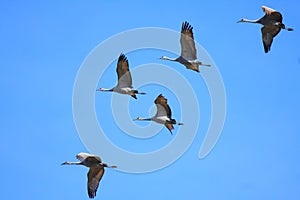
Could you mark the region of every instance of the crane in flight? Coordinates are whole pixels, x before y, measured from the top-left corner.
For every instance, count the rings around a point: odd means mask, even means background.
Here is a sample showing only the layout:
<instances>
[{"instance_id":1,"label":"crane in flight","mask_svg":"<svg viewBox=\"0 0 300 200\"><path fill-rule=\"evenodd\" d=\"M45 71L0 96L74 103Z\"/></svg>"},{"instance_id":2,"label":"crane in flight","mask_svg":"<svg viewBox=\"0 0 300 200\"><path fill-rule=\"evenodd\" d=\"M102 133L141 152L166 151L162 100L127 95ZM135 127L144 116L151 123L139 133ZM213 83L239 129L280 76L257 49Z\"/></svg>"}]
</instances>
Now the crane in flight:
<instances>
[{"instance_id":1,"label":"crane in flight","mask_svg":"<svg viewBox=\"0 0 300 200\"><path fill-rule=\"evenodd\" d=\"M162 56L160 59L164 60L168 60L178 62L182 64L188 69L195 70L193 71L199 72L199 65L206 66L212 66L208 64L203 64L203 63L197 60L197 50L196 50L194 38L193 33L193 27L186 21L182 23L181 34L180 40L181 48L181 55L177 58L170 58L166 56Z\"/></svg>"},{"instance_id":2,"label":"crane in flight","mask_svg":"<svg viewBox=\"0 0 300 200\"><path fill-rule=\"evenodd\" d=\"M105 167L110 168L116 168L116 166L110 166L102 162L100 157L91 154L85 153L80 153L76 155L76 158L80 161L78 162L73 162L67 161L61 164L64 165L83 165L90 168L87 175L88 181L87 185L88 193L89 198L94 198L96 195L97 190L101 179L104 174L104 169Z\"/></svg>"},{"instance_id":3,"label":"crane in flight","mask_svg":"<svg viewBox=\"0 0 300 200\"><path fill-rule=\"evenodd\" d=\"M261 27L263 46L264 44L264 49L265 53L269 53L273 40L273 38L282 30L280 29L284 29L288 31L293 31L293 28L286 27L282 22L283 20L282 14L280 12L268 7L264 6L262 6L262 10L266 13L265 14L262 18L256 20L242 19L239 22L258 23L263 25L262 29Z\"/></svg>"},{"instance_id":4,"label":"crane in flight","mask_svg":"<svg viewBox=\"0 0 300 200\"><path fill-rule=\"evenodd\" d=\"M157 110L156 115L150 118L144 118L138 117L134 120L145 121L153 121L160 124L164 124L171 134L173 134L172 131L174 129L173 124L183 125L184 124L180 122L176 122L176 120L172 118L172 113L170 108L167 102L167 100L161 93L155 100L154 102L156 106Z\"/></svg>"},{"instance_id":5,"label":"crane in flight","mask_svg":"<svg viewBox=\"0 0 300 200\"><path fill-rule=\"evenodd\" d=\"M132 79L131 74L129 70L129 66L127 57L122 53L121 53L118 59L117 66L116 70L118 78L118 82L116 86L110 89L101 88L97 89L97 91L101 91L114 92L122 94L126 94L129 95L134 98L137 99L136 94L147 94L144 92L138 92L138 90L133 89L132 84Z\"/></svg>"}]
</instances>

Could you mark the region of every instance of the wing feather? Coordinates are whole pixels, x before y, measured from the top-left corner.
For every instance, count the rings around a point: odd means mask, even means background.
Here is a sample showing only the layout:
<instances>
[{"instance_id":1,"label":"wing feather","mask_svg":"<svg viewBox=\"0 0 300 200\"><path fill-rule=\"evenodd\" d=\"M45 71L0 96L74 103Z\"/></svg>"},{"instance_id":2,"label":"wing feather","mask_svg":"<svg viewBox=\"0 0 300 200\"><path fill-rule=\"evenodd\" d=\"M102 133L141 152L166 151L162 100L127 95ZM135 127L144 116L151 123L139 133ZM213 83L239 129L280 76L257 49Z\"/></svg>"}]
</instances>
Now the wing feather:
<instances>
[{"instance_id":1,"label":"wing feather","mask_svg":"<svg viewBox=\"0 0 300 200\"><path fill-rule=\"evenodd\" d=\"M262 28L261 28L263 44L264 46L265 53L269 52L273 41L273 38L280 32L281 28L277 26L273 25L269 25L271 26L265 26Z\"/></svg>"},{"instance_id":2,"label":"wing feather","mask_svg":"<svg viewBox=\"0 0 300 200\"><path fill-rule=\"evenodd\" d=\"M156 116L166 116L170 118L171 120L171 117L172 113L170 108L167 102L167 99L161 94L155 99L154 103L156 104L157 110Z\"/></svg>"},{"instance_id":3,"label":"wing feather","mask_svg":"<svg viewBox=\"0 0 300 200\"><path fill-rule=\"evenodd\" d=\"M184 22L182 23L181 34L180 42L181 44L181 57L182 57L187 60L196 60L197 58L197 52L195 46L194 38L193 33L193 28L188 22Z\"/></svg>"},{"instance_id":4,"label":"wing feather","mask_svg":"<svg viewBox=\"0 0 300 200\"><path fill-rule=\"evenodd\" d=\"M264 6L262 6L262 8L265 13L265 14L264 18L268 18L268 20L274 21L282 23L283 18L280 12L277 11L271 8Z\"/></svg>"},{"instance_id":5,"label":"wing feather","mask_svg":"<svg viewBox=\"0 0 300 200\"><path fill-rule=\"evenodd\" d=\"M118 86L121 87L128 87L132 88L132 79L131 74L129 70L129 66L127 57L123 54L121 54L118 59L117 67L116 71L118 76Z\"/></svg>"},{"instance_id":6,"label":"wing feather","mask_svg":"<svg viewBox=\"0 0 300 200\"><path fill-rule=\"evenodd\" d=\"M91 167L87 175L88 179L88 185L87 183L88 190L88 194L89 198L94 198L96 195L97 190L100 182L104 174L104 167L100 166L102 167Z\"/></svg>"}]
</instances>

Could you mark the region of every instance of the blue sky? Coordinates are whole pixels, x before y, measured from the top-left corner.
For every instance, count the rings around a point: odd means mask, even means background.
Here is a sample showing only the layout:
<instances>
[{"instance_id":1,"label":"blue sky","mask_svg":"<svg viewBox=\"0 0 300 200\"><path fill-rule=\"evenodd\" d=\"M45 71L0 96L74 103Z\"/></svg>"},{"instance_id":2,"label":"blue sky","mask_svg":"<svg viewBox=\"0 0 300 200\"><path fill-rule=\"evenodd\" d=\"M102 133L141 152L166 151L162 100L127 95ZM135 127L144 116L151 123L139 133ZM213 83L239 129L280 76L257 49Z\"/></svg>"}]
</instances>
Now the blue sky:
<instances>
[{"instance_id":1,"label":"blue sky","mask_svg":"<svg viewBox=\"0 0 300 200\"><path fill-rule=\"evenodd\" d=\"M77 153L87 151L77 132L72 113L72 98L73 88L77 73L82 63L92 50L103 41L114 35L130 29L146 27L161 27L179 31L183 21L188 20L194 27L195 40L206 49L221 73L226 91L227 101L227 112L225 124L221 137L212 152L203 160L198 159L198 153L210 120L210 98L204 82L200 75L186 69L177 63L157 60L161 53L156 51L133 52L127 53L131 69L150 60L174 68L191 82L200 100L201 119L197 136L188 150L173 164L161 170L144 174L133 174L107 169L98 190L97 199L299 199L300 172L299 165L300 159L299 94L300 50L298 13L299 2L295 0L286 2L280 1L233 1L229 2L211 1L185 1L180 4L174 1L145 1L121 3L117 1L106 2L93 0L70 2L52 1L47 2L21 1L13 1L2 3L0 15L1 53L1 122L1 173L2 181L0 199L87 199L86 182L87 167L59 166L64 160L74 160ZM154 150L170 142L176 135L177 126L172 137L165 128L153 138L141 141L124 136L116 124L112 121L110 103L112 95L107 93L96 93L95 98L95 106L99 122L103 120L103 129L108 137L123 148L138 152ZM270 53L264 54L259 25L253 24L236 24L242 18L256 19L263 16L262 4L283 12L285 25L295 28L294 32L282 31L274 40ZM140 96L138 101L130 100L129 106L132 117L147 116L155 98L161 92L167 96L175 118L180 119L179 100L167 88L148 86L141 88L150 91L146 96ZM111 63L100 82L105 87L111 87L116 83L115 63ZM108 115L105 119L101 115Z\"/></svg>"}]
</instances>

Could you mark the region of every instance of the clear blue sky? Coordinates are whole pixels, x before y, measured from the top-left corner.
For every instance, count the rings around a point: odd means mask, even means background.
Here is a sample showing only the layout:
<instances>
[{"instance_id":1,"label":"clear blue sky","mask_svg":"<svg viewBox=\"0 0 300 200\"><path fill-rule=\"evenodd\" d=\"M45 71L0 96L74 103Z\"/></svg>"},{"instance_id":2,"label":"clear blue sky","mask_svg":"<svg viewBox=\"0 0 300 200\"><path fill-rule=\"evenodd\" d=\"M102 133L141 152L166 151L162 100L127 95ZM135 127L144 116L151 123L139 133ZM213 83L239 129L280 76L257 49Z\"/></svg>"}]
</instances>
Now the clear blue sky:
<instances>
[{"instance_id":1,"label":"clear blue sky","mask_svg":"<svg viewBox=\"0 0 300 200\"><path fill-rule=\"evenodd\" d=\"M201 120L199 130L193 143L181 158L171 165L161 170L145 174L133 174L107 169L95 199L299 199L300 171L300 150L299 146L300 136L299 114L300 90L300 57L299 20L299 2L295 0L289 1L199 1L184 1L180 4L174 1L142 1L137 2L101 1L92 0L71 2L53 1L42 2L30 1L9 1L1 4L0 18L1 94L1 183L0 199L87 199L86 182L87 168L75 166L59 166L64 160L74 160L77 153L87 151L79 138L73 118L72 109L72 93L76 75L82 63L89 53L101 42L114 35L127 30L144 27L161 27L179 31L182 22L188 20L194 27L195 39L207 50L221 73L226 90L227 100L227 117L221 137L212 152L203 160L198 159L199 148L203 141L210 117L209 95L201 77L176 63L170 63L156 59L159 53L150 51L145 53L134 52L128 54L131 69L144 63L149 58L153 58L153 62L170 66L191 79L191 84L197 88L197 94L201 101ZM103 113L108 115L103 129L116 144L134 151L146 152L169 142L173 138L165 128L156 136L152 146L139 144L138 140L122 137L122 131L111 121L110 107L104 104L110 102L112 94L98 93L95 97L97 114L100 120ZM235 23L242 18L256 19L263 16L262 4L283 12L285 25L295 28L294 32L282 31L274 40L270 54L264 54L261 40L260 25ZM176 109L179 103L173 94L165 88L159 89L146 85L143 89L152 91L147 96L139 97L139 101L130 100L132 118L147 115L155 97L162 91L167 97L177 119L181 115ZM114 63L107 71L103 87L110 87L115 84Z\"/></svg>"}]
</instances>

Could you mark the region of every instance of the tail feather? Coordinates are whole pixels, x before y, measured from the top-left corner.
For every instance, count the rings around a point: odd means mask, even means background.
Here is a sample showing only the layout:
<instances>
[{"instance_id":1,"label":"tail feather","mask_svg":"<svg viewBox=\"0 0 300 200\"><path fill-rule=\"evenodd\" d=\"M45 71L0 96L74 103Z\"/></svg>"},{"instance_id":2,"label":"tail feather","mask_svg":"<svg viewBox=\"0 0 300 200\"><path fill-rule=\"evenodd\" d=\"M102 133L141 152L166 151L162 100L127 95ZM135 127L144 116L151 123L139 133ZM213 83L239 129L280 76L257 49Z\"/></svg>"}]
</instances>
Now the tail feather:
<instances>
[{"instance_id":1,"label":"tail feather","mask_svg":"<svg viewBox=\"0 0 300 200\"><path fill-rule=\"evenodd\" d=\"M133 93L136 94L143 94L143 95L147 93L143 92L140 92L137 90L133 90Z\"/></svg>"},{"instance_id":2,"label":"tail feather","mask_svg":"<svg viewBox=\"0 0 300 200\"><path fill-rule=\"evenodd\" d=\"M171 123L174 124L176 124L177 123L175 119L171 119Z\"/></svg>"},{"instance_id":3,"label":"tail feather","mask_svg":"<svg viewBox=\"0 0 300 200\"><path fill-rule=\"evenodd\" d=\"M171 119L170 123L171 121L171 124L175 124L182 125L184 124L182 122L178 122L174 119Z\"/></svg>"},{"instance_id":4,"label":"tail feather","mask_svg":"<svg viewBox=\"0 0 300 200\"><path fill-rule=\"evenodd\" d=\"M205 64L202 63L199 65L204 66L211 67L211 65L209 64Z\"/></svg>"}]
</instances>

